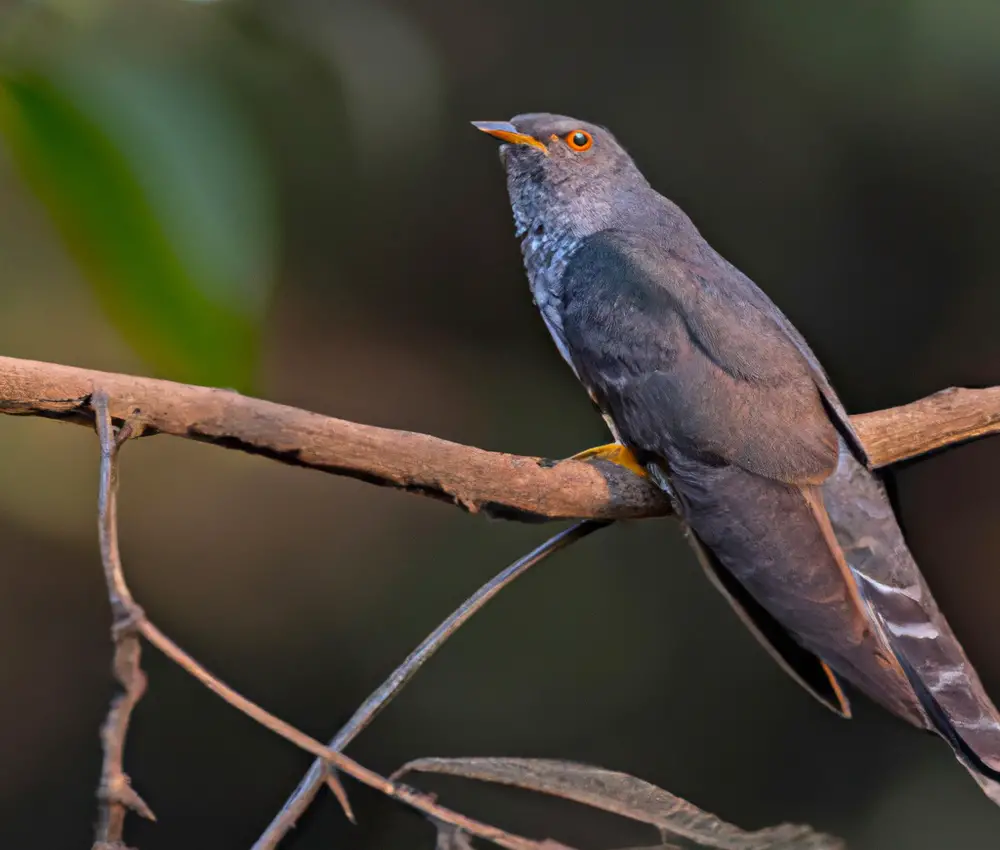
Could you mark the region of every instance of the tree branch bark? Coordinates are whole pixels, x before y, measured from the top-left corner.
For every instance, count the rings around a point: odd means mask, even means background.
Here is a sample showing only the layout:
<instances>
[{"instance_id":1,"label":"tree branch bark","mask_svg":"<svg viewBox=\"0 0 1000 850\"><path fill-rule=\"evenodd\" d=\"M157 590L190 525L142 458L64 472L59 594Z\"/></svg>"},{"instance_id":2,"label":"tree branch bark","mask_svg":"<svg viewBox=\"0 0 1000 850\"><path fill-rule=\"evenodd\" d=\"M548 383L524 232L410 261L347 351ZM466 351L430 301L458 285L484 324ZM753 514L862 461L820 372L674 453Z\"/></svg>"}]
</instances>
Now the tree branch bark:
<instances>
[{"instance_id":1,"label":"tree branch bark","mask_svg":"<svg viewBox=\"0 0 1000 850\"><path fill-rule=\"evenodd\" d=\"M488 451L417 433L358 424L222 390L0 356L0 413L39 416L94 426L93 394L104 393L114 422L140 421L148 433L163 433L257 454L283 462L447 500L473 512L481 511L500 518L535 521L571 518L617 520L669 515L669 503L653 485L625 469L605 461L552 460ZM875 465L882 466L972 438L1000 432L1000 387L985 389L949 389L909 405L856 416L851 418Z\"/></svg>"}]
</instances>

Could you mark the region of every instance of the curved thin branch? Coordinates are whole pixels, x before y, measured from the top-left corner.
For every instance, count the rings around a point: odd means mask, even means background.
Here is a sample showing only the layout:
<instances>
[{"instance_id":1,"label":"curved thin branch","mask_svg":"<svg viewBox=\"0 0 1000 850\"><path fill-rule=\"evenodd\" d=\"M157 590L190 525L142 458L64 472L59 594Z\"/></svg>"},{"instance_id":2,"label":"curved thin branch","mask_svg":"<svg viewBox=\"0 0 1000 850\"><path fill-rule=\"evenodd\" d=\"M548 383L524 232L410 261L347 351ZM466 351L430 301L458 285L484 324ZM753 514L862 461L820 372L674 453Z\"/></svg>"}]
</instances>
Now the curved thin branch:
<instances>
[{"instance_id":1,"label":"curved thin branch","mask_svg":"<svg viewBox=\"0 0 1000 850\"><path fill-rule=\"evenodd\" d=\"M353 759L328 747L245 697L212 674L148 620L144 619L138 624L142 636L197 680L222 699L266 728L367 786L436 820L448 823L474 836L482 838L509 850L568 850L564 846L550 840L538 841L521 837L468 817L438 804L433 797L391 780L365 767Z\"/></svg>"},{"instance_id":2,"label":"curved thin branch","mask_svg":"<svg viewBox=\"0 0 1000 850\"><path fill-rule=\"evenodd\" d=\"M445 823L470 835L482 838L508 850L573 850L554 841L528 839L469 817L438 804L434 797L382 776L336 750L329 748L247 698L215 676L153 624L132 596L125 578L118 541L117 510L118 450L123 442L139 433L141 428L131 418L115 435L107 398L101 390L94 397L97 430L101 444L101 467L98 509L98 523L101 552L112 607L119 624L126 626L132 641L142 637L219 697L266 728L367 786L420 812L435 822ZM128 720L128 713L115 727L117 733L105 738L106 752L101 789L101 817L93 850L114 850L125 847L121 842L125 808L131 808L155 820L145 802L132 790L122 768L121 757ZM584 523L575 536L567 532L569 540L582 536L589 524ZM138 668L138 651L131 658L133 675ZM341 788L338 797L345 804L346 795ZM339 780L331 773L331 780L339 786ZM110 782L114 794L105 793Z\"/></svg>"},{"instance_id":3,"label":"curved thin branch","mask_svg":"<svg viewBox=\"0 0 1000 850\"><path fill-rule=\"evenodd\" d=\"M32 415L93 424L92 394L103 391L116 423L135 416L148 430L208 442L281 461L451 501L469 511L482 511L502 518L526 520L571 519L617 520L669 515L669 505L658 489L625 469L605 461L551 460L486 451L422 434L358 424L221 390L0 356L0 413ZM1000 387L978 390L950 389L909 405L851 417L876 466L882 466L948 445L1000 431Z\"/></svg>"},{"instance_id":4,"label":"curved thin branch","mask_svg":"<svg viewBox=\"0 0 1000 850\"><path fill-rule=\"evenodd\" d=\"M504 588L542 560L601 528L606 527L606 523L584 520L550 538L531 552L509 565L467 599L421 643L365 701L328 744L329 749L340 752L363 731L449 638L459 628ZM254 845L252 850L273 850L309 807L323 783L330 777L333 769L322 759L317 758L306 775Z\"/></svg>"}]
</instances>

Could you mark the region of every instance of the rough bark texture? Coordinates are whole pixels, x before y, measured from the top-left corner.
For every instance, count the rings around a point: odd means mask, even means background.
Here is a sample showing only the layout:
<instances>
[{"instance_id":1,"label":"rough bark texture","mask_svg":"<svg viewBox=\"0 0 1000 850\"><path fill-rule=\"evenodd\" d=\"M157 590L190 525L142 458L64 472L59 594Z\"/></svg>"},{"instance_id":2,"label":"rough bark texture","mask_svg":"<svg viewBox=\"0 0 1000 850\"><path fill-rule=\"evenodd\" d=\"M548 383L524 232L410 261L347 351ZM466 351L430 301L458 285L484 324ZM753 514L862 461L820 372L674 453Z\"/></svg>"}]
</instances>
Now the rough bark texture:
<instances>
[{"instance_id":1,"label":"rough bark texture","mask_svg":"<svg viewBox=\"0 0 1000 850\"><path fill-rule=\"evenodd\" d=\"M497 517L530 521L575 518L617 520L669 515L669 504L654 486L623 468L605 461L550 460L488 451L417 433L358 424L222 390L0 356L0 413L38 416L94 425L93 394L103 392L116 425L128 419L141 422L147 433L164 433L262 455L284 462L448 500L470 511L483 511ZM907 406L851 417L876 467L885 465L957 442L1000 431L1000 387L980 390L949 389Z\"/></svg>"}]
</instances>

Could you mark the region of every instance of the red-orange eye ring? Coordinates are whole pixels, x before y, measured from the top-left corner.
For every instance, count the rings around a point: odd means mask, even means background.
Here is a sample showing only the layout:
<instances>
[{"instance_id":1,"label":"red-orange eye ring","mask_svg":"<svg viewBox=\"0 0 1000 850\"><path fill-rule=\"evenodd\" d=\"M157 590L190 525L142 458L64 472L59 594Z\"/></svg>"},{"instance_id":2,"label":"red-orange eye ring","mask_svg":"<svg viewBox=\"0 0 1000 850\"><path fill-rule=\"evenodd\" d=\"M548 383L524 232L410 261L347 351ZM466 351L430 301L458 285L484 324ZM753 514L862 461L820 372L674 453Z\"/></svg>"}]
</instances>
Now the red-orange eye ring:
<instances>
[{"instance_id":1,"label":"red-orange eye ring","mask_svg":"<svg viewBox=\"0 0 1000 850\"><path fill-rule=\"evenodd\" d=\"M590 133L582 130L577 130L566 134L565 139L568 146L573 150L579 152L588 150L593 145L593 139Z\"/></svg>"}]
</instances>

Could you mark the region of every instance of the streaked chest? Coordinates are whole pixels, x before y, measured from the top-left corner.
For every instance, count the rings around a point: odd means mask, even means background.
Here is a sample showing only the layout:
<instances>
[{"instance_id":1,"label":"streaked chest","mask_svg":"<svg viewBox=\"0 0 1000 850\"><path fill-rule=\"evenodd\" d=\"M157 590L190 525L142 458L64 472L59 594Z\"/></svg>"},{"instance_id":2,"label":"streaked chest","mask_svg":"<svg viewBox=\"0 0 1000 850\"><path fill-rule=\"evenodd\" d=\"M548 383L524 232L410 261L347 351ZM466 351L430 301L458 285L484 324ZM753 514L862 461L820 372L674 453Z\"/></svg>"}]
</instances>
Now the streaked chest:
<instances>
[{"instance_id":1,"label":"streaked chest","mask_svg":"<svg viewBox=\"0 0 1000 850\"><path fill-rule=\"evenodd\" d=\"M580 240L568 233L548 231L542 223L536 220L526 227L521 244L525 268L529 281L532 297L560 353L576 374L576 369L570 355L563 326L564 297L563 274L571 257L580 244Z\"/></svg>"}]
</instances>

